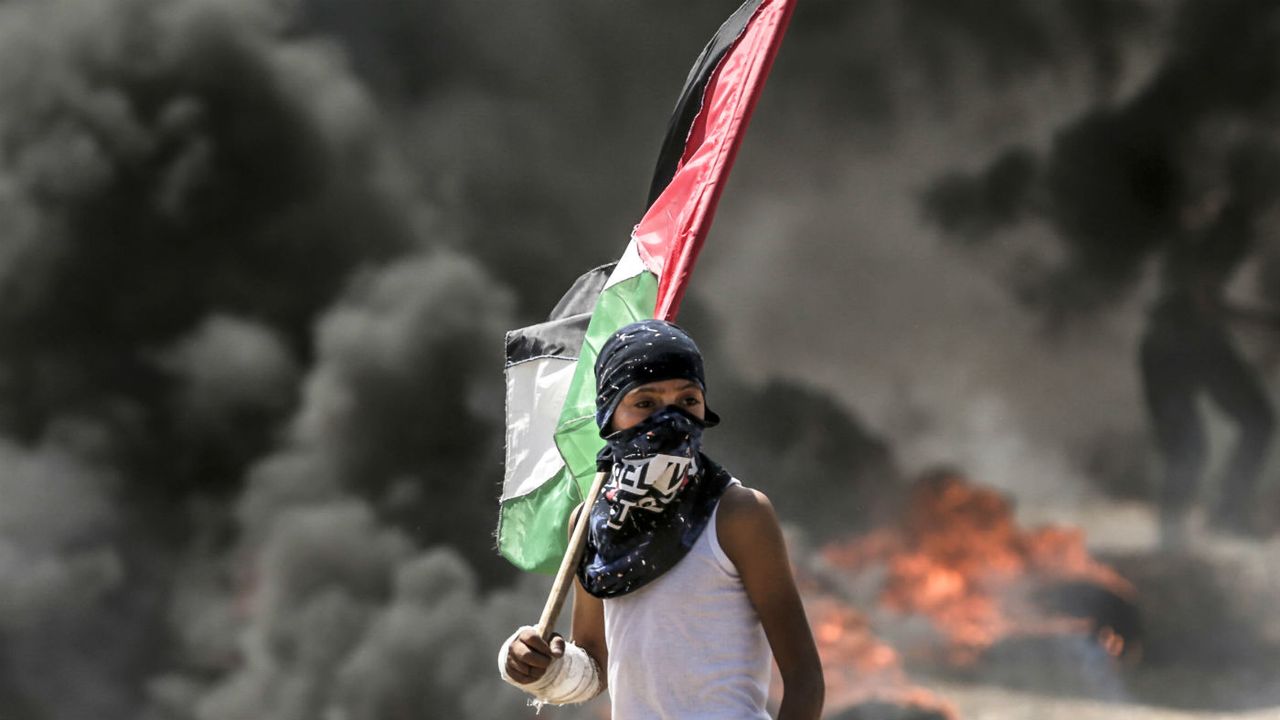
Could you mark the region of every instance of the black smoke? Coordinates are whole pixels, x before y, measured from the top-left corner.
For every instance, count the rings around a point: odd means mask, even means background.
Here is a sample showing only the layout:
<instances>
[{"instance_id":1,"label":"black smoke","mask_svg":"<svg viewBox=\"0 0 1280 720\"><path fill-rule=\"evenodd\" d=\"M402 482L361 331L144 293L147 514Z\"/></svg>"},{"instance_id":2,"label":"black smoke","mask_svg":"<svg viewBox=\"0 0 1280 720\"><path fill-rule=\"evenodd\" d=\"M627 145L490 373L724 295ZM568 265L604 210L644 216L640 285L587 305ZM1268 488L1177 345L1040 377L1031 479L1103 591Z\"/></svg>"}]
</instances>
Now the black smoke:
<instances>
[{"instance_id":1,"label":"black smoke","mask_svg":"<svg viewBox=\"0 0 1280 720\"><path fill-rule=\"evenodd\" d=\"M470 259L436 251L445 233L398 156L366 86L350 73L344 53L320 37L298 35L288 8L263 2L67 2L0 5L0 218L0 394L4 496L0 522L0 651L6 711L39 718L217 715L216 679L256 665L255 628L267 627L269 663L304 662L306 682L318 683L355 645L289 646L295 626L277 619L282 611L314 618L301 632L349 627L357 640L387 603L445 603L430 587L434 576L466 597L479 564L489 584L502 574L487 547L500 445L500 380L477 363L512 323L510 291ZM320 504L321 532L352 546L307 551L306 521L275 520L293 505ZM452 560L396 571L425 547L447 541L465 549L469 562L441 549ZM356 605L327 598L313 611L306 599L330 586L347 588ZM300 497L259 501L283 475ZM305 690L285 704L311 717ZM284 611L269 598L288 587ZM292 571L295 554L316 569Z\"/></svg>"},{"instance_id":2,"label":"black smoke","mask_svg":"<svg viewBox=\"0 0 1280 720\"><path fill-rule=\"evenodd\" d=\"M901 477L891 447L820 390L795 381L772 380L759 387L739 382L716 390L716 406L727 422L708 437L708 444L730 472L739 474L743 482L764 491L773 501L782 519L802 524L808 540L822 542L868 528L889 517L900 499Z\"/></svg>"},{"instance_id":3,"label":"black smoke","mask_svg":"<svg viewBox=\"0 0 1280 720\"><path fill-rule=\"evenodd\" d=\"M1274 139L1280 72L1275 3L1246 0L1215 2L1188 0L1174 7L1156 66L1129 96L1091 106L1058 127L1044 151L1012 146L978 172L958 172L937 180L923 197L924 212L949 235L974 243L1004 232L1006 237L1027 221L1047 223L1060 250L1053 261L1042 263L1016 285L1019 297L1057 319L1094 313L1118 303L1136 288L1149 262L1174 263L1187 234L1206 225L1211 254L1233 271L1272 240L1258 231L1280 186L1274 167L1280 149ZM1221 209L1205 210L1217 195Z\"/></svg>"}]
</instances>

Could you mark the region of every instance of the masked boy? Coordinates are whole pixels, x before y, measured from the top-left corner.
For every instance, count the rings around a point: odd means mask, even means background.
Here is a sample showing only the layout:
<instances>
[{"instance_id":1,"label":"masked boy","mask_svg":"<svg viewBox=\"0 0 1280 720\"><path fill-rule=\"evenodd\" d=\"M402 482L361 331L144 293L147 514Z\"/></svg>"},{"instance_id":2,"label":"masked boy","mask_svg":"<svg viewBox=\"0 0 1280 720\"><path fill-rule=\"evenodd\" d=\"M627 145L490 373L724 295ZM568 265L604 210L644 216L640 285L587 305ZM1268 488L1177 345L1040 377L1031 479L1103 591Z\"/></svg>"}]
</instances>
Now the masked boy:
<instances>
[{"instance_id":1,"label":"masked boy","mask_svg":"<svg viewBox=\"0 0 1280 720\"><path fill-rule=\"evenodd\" d=\"M531 627L520 628L501 648L498 660L502 677L542 701L557 704L583 702L608 688L614 720L686 719L765 720L771 657L777 663L783 684L778 720L816 719L820 716L824 690L820 662L795 584L777 518L766 496L743 485L701 451L701 432L720 420L706 405L703 361L697 346L680 327L660 320L646 320L621 328L602 346L594 368L597 381L596 422L606 443L599 465L611 473L600 496L584 517L588 523L586 549L577 570L571 643L557 635L545 643Z\"/></svg>"}]
</instances>

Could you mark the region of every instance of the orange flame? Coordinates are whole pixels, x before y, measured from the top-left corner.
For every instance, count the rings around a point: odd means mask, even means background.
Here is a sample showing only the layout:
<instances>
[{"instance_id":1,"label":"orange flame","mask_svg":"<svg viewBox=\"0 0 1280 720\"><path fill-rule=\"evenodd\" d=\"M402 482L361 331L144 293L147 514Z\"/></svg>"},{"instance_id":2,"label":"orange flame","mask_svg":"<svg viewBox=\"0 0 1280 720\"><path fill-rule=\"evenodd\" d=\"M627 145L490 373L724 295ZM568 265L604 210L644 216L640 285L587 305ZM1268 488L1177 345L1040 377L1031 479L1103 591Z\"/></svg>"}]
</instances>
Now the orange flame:
<instances>
[{"instance_id":1,"label":"orange flame","mask_svg":"<svg viewBox=\"0 0 1280 720\"><path fill-rule=\"evenodd\" d=\"M1125 640L1112 627L1093 629L1088 619L1055 614L1045 609L1035 596L1036 590L1060 582L1088 582L1128 600L1135 596L1134 588L1112 569L1096 561L1087 551L1081 530L1055 527L1026 531L1016 526L1009 503L995 491L975 487L954 474L939 474L923 478L911 491L905 516L899 525L825 547L821 556L828 566L853 575L876 566L886 571L879 604L897 614L927 616L946 639L940 658L948 664L964 666L976 662L984 651L1002 639L1018 635L1093 633L1103 650L1117 657L1126 650Z\"/></svg>"},{"instance_id":2,"label":"orange flame","mask_svg":"<svg viewBox=\"0 0 1280 720\"><path fill-rule=\"evenodd\" d=\"M956 711L946 702L928 690L912 684L903 669L897 652L876 637L865 617L852 607L827 595L812 593L806 598L806 611L812 624L823 668L827 694L826 706L834 712L868 702L884 702L903 707L911 706L932 711L940 717L954 720L958 718Z\"/></svg>"}]
</instances>

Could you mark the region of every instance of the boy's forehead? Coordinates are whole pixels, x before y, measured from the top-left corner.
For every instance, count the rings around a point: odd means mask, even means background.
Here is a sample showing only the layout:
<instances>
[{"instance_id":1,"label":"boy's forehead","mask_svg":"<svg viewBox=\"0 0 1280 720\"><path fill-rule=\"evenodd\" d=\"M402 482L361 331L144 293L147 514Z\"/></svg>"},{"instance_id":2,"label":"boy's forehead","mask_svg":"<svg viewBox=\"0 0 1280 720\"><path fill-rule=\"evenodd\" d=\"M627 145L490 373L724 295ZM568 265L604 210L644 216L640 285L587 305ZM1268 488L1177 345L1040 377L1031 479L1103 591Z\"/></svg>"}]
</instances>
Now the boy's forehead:
<instances>
[{"instance_id":1,"label":"boy's forehead","mask_svg":"<svg viewBox=\"0 0 1280 720\"><path fill-rule=\"evenodd\" d=\"M669 380L656 381L639 385L631 390L626 394L651 393L655 393L670 390L680 391L689 388L701 389L698 383L694 381L686 379L673 379Z\"/></svg>"}]
</instances>

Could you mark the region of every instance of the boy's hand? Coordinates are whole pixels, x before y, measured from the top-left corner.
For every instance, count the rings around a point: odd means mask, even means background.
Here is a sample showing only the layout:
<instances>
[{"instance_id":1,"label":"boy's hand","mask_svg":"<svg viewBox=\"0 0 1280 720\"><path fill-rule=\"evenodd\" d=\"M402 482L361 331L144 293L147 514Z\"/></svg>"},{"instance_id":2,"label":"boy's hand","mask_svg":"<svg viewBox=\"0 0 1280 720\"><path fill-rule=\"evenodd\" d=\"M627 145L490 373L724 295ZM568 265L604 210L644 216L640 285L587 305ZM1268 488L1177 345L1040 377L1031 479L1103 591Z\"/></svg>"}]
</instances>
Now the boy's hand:
<instances>
[{"instance_id":1,"label":"boy's hand","mask_svg":"<svg viewBox=\"0 0 1280 720\"><path fill-rule=\"evenodd\" d=\"M515 639L509 646L505 666L506 673L511 679L522 684L529 684L542 678L552 661L563 656L565 651L565 641L559 633L553 634L550 642L543 640L534 627L526 626L519 630Z\"/></svg>"}]
</instances>

